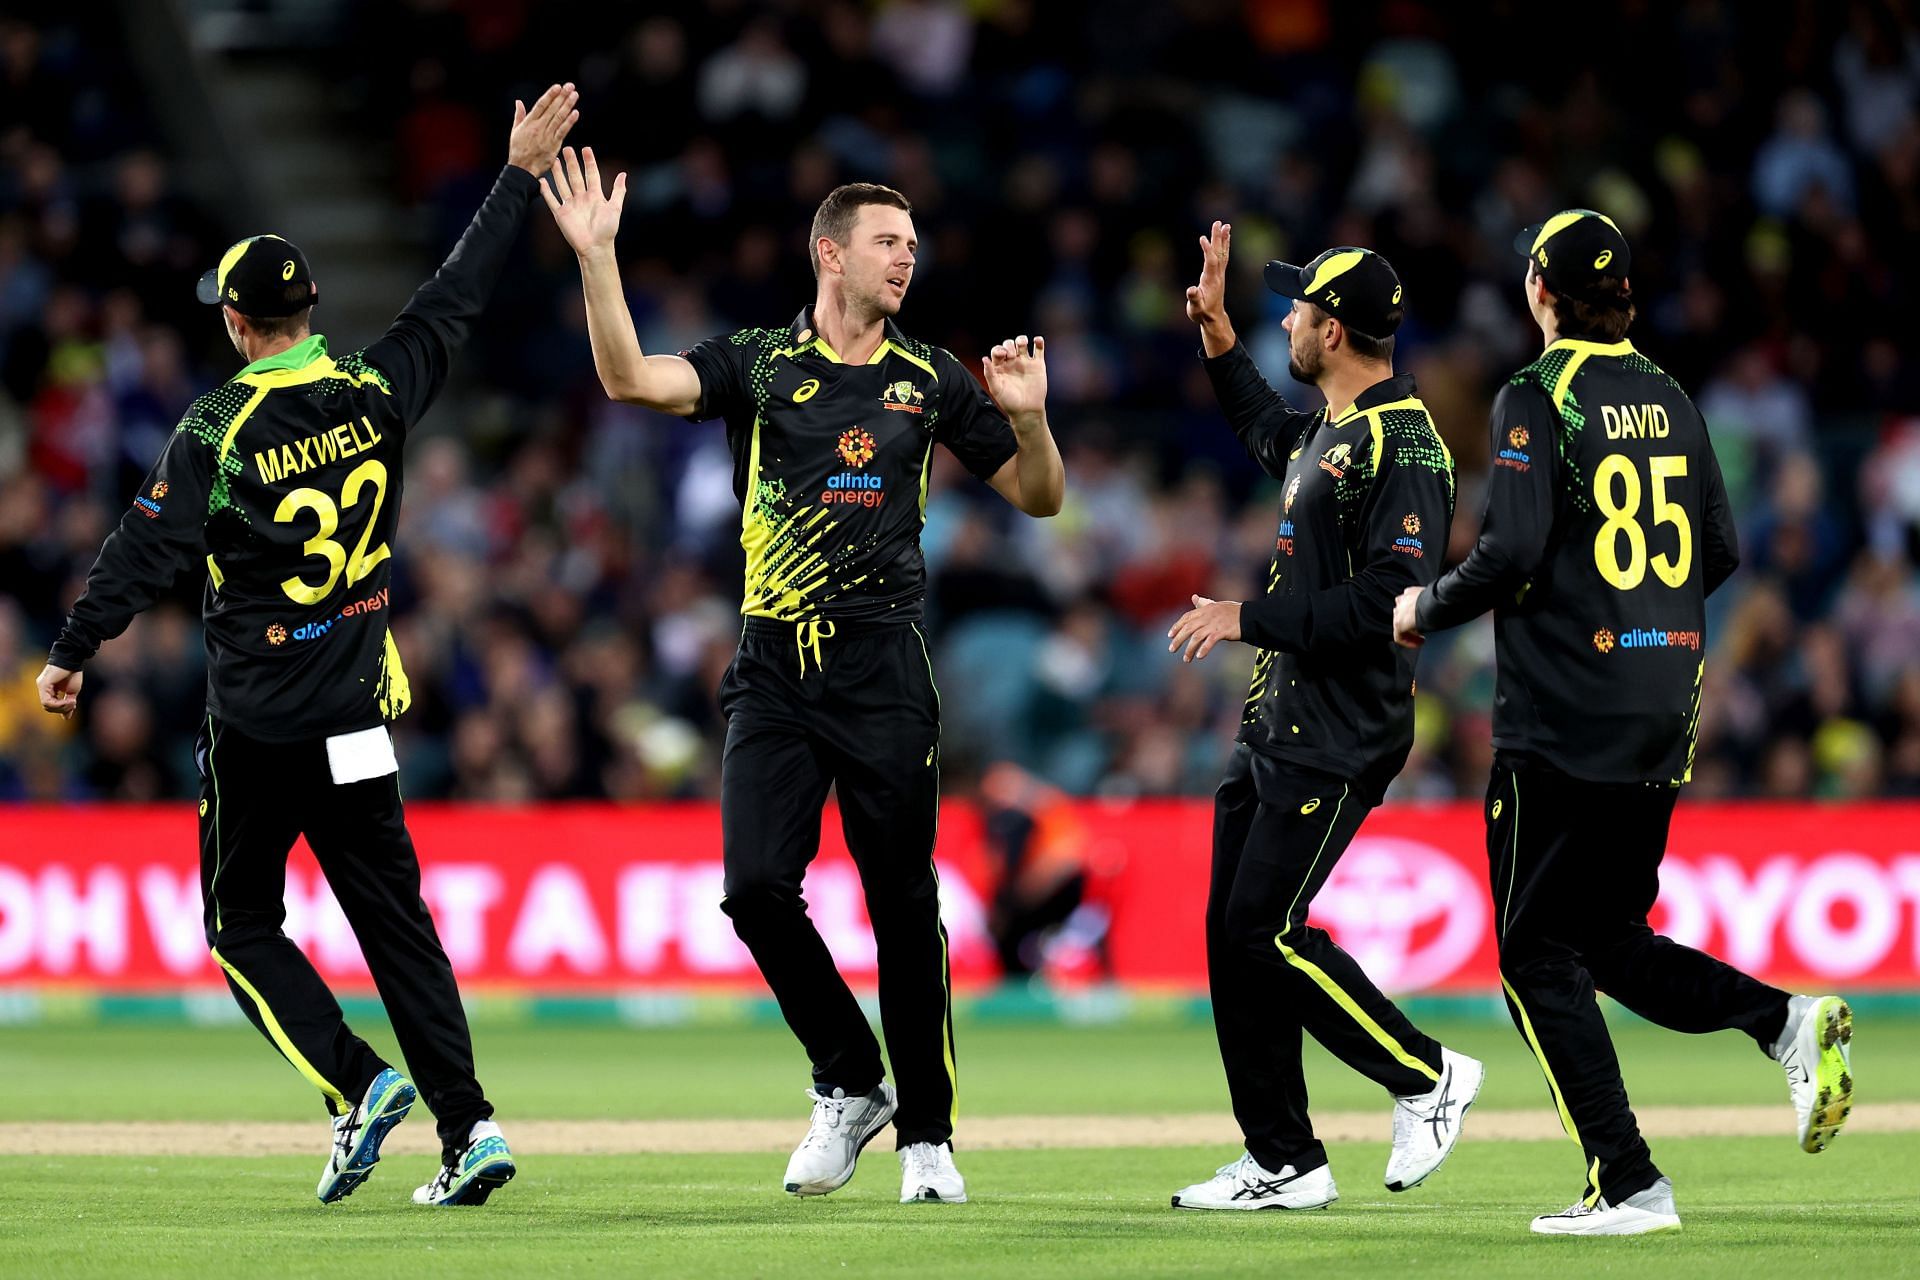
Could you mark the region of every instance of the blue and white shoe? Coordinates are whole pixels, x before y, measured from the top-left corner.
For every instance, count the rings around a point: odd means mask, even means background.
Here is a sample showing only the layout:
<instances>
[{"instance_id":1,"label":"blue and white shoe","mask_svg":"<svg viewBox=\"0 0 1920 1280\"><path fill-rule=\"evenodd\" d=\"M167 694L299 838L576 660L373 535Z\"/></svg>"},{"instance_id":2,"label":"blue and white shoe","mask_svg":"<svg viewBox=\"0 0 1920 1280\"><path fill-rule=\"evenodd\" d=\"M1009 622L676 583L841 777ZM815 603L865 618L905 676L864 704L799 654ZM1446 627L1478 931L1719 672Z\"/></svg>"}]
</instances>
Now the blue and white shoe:
<instances>
[{"instance_id":1,"label":"blue and white shoe","mask_svg":"<svg viewBox=\"0 0 1920 1280\"><path fill-rule=\"evenodd\" d=\"M321 1203L333 1203L350 1195L369 1175L379 1159L381 1145L390 1130L404 1118L418 1095L414 1085L396 1070L387 1067L373 1080L364 1097L347 1115L334 1118L333 1149L316 1191Z\"/></svg>"},{"instance_id":2,"label":"blue and white shoe","mask_svg":"<svg viewBox=\"0 0 1920 1280\"><path fill-rule=\"evenodd\" d=\"M443 1206L480 1205L485 1203L493 1191L513 1178L516 1172L514 1160L498 1125L489 1119L475 1124L469 1132L468 1143L451 1164L444 1165L433 1181L415 1190L412 1197L415 1204Z\"/></svg>"}]
</instances>

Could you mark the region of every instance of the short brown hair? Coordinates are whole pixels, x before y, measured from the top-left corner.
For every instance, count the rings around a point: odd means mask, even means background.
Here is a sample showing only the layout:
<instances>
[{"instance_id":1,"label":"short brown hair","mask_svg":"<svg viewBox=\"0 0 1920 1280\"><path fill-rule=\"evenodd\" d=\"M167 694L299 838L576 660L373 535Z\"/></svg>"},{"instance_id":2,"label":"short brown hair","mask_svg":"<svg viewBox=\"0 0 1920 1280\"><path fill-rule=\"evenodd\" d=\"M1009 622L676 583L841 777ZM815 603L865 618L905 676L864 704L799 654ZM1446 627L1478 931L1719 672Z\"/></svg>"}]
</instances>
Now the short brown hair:
<instances>
[{"instance_id":1,"label":"short brown hair","mask_svg":"<svg viewBox=\"0 0 1920 1280\"><path fill-rule=\"evenodd\" d=\"M1585 298L1550 292L1559 337L1613 344L1623 340L1638 312L1623 281L1603 276ZM1529 263L1529 280L1539 278L1538 268Z\"/></svg>"},{"instance_id":2,"label":"short brown hair","mask_svg":"<svg viewBox=\"0 0 1920 1280\"><path fill-rule=\"evenodd\" d=\"M262 338L275 339L283 337L298 338L308 331L312 307L308 306L290 315L275 317L245 317L250 328Z\"/></svg>"},{"instance_id":3,"label":"short brown hair","mask_svg":"<svg viewBox=\"0 0 1920 1280\"><path fill-rule=\"evenodd\" d=\"M911 215L913 207L902 193L884 185L869 183L849 183L837 187L824 198L817 210L812 223L809 245L809 255L814 274L818 277L821 265L818 248L819 239L824 236L841 245L848 244L860 208L871 205L897 208Z\"/></svg>"},{"instance_id":4,"label":"short brown hair","mask_svg":"<svg viewBox=\"0 0 1920 1280\"><path fill-rule=\"evenodd\" d=\"M1385 362L1391 365L1395 348L1395 336L1391 334L1381 339L1361 332L1345 322L1341 321L1345 329L1347 346L1355 357L1364 360ZM1316 324L1338 318L1310 301L1307 305L1313 309Z\"/></svg>"}]
</instances>

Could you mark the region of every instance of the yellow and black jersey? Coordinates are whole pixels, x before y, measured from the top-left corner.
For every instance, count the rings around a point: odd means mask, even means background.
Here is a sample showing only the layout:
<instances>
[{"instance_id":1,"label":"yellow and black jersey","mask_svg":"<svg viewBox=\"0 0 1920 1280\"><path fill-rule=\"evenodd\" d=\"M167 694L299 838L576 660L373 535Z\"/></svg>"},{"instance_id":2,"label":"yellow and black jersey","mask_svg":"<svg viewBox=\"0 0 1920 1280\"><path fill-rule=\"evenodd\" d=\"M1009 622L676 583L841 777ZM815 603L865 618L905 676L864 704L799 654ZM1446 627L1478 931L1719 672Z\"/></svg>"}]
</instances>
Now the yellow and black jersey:
<instances>
[{"instance_id":1,"label":"yellow and black jersey","mask_svg":"<svg viewBox=\"0 0 1920 1280\"><path fill-rule=\"evenodd\" d=\"M1699 716L1705 645L1705 599L1738 565L1737 538L1721 474L1703 419L1679 384L1627 342L1604 344L1569 339L1554 342L1500 392L1492 413L1493 469L1483 530L1472 554L1423 597L1418 620L1428 630L1456 625L1493 608L1498 632L1494 743L1499 748L1535 755L1572 777L1599 782L1683 782L1689 775Z\"/></svg>"},{"instance_id":2,"label":"yellow and black jersey","mask_svg":"<svg viewBox=\"0 0 1920 1280\"><path fill-rule=\"evenodd\" d=\"M192 404L116 530L108 537L50 657L56 665L76 670L156 599L181 569L203 558L208 572L204 604L210 711L248 736L270 742L296 741L377 726L407 709L408 684L389 630L391 558L400 500L404 439L444 386L451 359L488 297L537 186L525 171L508 166L452 254L376 343L336 360L319 334L253 364Z\"/></svg>"},{"instance_id":3,"label":"yellow and black jersey","mask_svg":"<svg viewBox=\"0 0 1920 1280\"><path fill-rule=\"evenodd\" d=\"M1376 383L1336 416L1296 411L1263 379L1242 345L1230 351L1204 362L1229 422L1256 461L1282 484L1282 510L1264 596L1241 606L1241 638L1259 649L1239 737L1254 750L1347 778L1376 800L1404 764L1413 740L1414 654L1391 641L1393 602L1406 587L1431 583L1441 569L1454 503L1453 462L1408 374Z\"/></svg>"},{"instance_id":4,"label":"yellow and black jersey","mask_svg":"<svg viewBox=\"0 0 1920 1280\"><path fill-rule=\"evenodd\" d=\"M784 621L811 619L918 621L927 586L920 540L934 443L943 444L982 480L991 477L1017 450L1012 428L974 377L949 352L908 338L889 320L880 347L864 365L847 365L818 333L808 307L787 327L750 329L708 340L683 353L699 374L702 392L693 420L724 418L735 465L735 491L742 504L741 542L747 558L742 613Z\"/></svg>"}]
</instances>

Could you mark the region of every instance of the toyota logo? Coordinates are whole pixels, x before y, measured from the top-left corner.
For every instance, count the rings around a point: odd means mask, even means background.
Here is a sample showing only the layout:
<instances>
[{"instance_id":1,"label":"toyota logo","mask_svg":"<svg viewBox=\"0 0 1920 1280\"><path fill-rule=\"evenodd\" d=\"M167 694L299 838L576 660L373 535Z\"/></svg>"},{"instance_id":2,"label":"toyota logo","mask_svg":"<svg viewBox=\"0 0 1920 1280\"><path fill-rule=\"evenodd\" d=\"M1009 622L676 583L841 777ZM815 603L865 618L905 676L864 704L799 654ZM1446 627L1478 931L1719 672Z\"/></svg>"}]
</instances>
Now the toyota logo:
<instances>
[{"instance_id":1,"label":"toyota logo","mask_svg":"<svg viewBox=\"0 0 1920 1280\"><path fill-rule=\"evenodd\" d=\"M1378 985L1389 991L1416 990L1439 985L1473 958L1484 938L1489 912L1484 888L1456 861L1428 844L1394 837L1362 836L1355 840L1313 902L1311 920L1327 930Z\"/></svg>"}]
</instances>

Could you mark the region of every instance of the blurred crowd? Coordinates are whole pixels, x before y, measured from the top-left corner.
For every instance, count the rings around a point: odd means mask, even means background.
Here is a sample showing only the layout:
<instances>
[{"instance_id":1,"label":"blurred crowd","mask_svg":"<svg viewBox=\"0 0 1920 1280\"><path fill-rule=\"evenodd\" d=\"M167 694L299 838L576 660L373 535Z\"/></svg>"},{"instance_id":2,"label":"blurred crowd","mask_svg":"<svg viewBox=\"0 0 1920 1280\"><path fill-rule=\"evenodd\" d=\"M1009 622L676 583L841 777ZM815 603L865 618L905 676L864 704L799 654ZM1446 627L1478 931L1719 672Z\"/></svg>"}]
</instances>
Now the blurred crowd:
<instances>
[{"instance_id":1,"label":"blurred crowd","mask_svg":"<svg viewBox=\"0 0 1920 1280\"><path fill-rule=\"evenodd\" d=\"M1908 341L1920 275L1920 32L1909 4L1850 0L1637 2L1604 9L1313 0L918 0L606 5L518 0L369 0L340 8L357 67L333 126L391 141L402 200L443 252L502 162L507 103L561 77L582 87L581 141L631 178L620 251L643 348L666 352L741 326L785 323L812 295L805 231L819 197L843 179L884 180L912 198L922 251L902 326L968 360L1019 331L1047 335L1052 421L1068 462L1068 505L1057 519L1026 521L940 455L924 536L953 787L1006 760L1069 794L1207 793L1237 724L1252 654L1236 644L1189 668L1165 654L1164 629L1193 592L1238 599L1255 591L1272 544L1279 499L1219 418L1181 304L1211 218L1235 222L1230 311L1257 362L1291 399L1314 402L1286 377L1283 303L1260 286L1259 263L1352 242L1381 249L1408 283L1398 362L1414 373L1461 466L1452 556L1471 545L1488 465L1486 414L1494 389L1537 350L1509 243L1517 227L1571 203L1608 210L1633 242L1637 345L1690 388L1709 420L1740 521L1744 568L1710 604L1711 649L1695 795L1920 795L1920 358ZM417 698L399 730L409 796L496 800L714 795L721 727L711 697L738 635L739 519L722 432L606 402L594 378L574 263L539 208L464 363L464 407L431 416L413 444L396 569L394 626ZM202 683L195 574L89 669L86 711L71 725L37 711L30 681L97 548L182 408L236 366L190 284L239 228L181 188L106 19L71 16L51 25L0 24L0 797L144 799L189 794ZM1482 622L1422 651L1417 753L1393 793L1403 799L1477 795L1487 767L1492 629ZM374 336L330 333L336 351Z\"/></svg>"}]
</instances>

